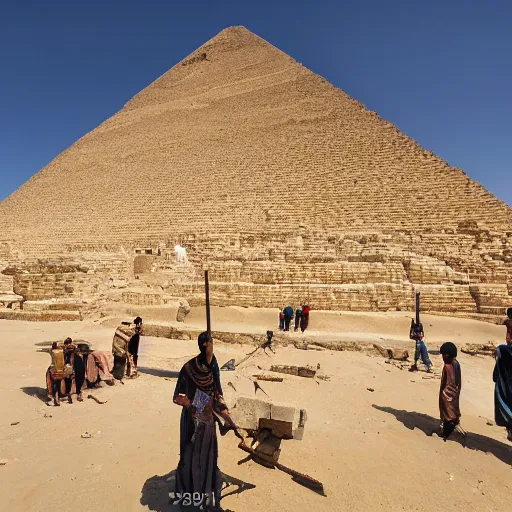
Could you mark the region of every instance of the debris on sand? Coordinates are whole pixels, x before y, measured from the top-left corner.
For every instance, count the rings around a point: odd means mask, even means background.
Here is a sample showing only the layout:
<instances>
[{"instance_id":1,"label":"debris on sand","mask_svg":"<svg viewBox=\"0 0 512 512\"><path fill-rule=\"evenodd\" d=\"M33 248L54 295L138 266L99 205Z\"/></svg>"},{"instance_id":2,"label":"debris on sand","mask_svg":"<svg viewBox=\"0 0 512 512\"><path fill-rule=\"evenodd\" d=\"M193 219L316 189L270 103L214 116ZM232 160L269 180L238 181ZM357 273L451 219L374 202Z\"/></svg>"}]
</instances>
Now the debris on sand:
<instances>
[{"instance_id":1,"label":"debris on sand","mask_svg":"<svg viewBox=\"0 0 512 512\"><path fill-rule=\"evenodd\" d=\"M470 343L465 345L461 347L461 351L466 354L473 356L480 355L494 357L497 348L494 342L490 341L485 344L478 344Z\"/></svg>"},{"instance_id":2,"label":"debris on sand","mask_svg":"<svg viewBox=\"0 0 512 512\"><path fill-rule=\"evenodd\" d=\"M8 464L9 460L7 459L0 459L0 466L3 466Z\"/></svg>"},{"instance_id":3,"label":"debris on sand","mask_svg":"<svg viewBox=\"0 0 512 512\"><path fill-rule=\"evenodd\" d=\"M84 432L81 436L81 438L88 439L88 438L92 438L92 435L88 432Z\"/></svg>"},{"instance_id":4,"label":"debris on sand","mask_svg":"<svg viewBox=\"0 0 512 512\"><path fill-rule=\"evenodd\" d=\"M326 348L321 346L308 343L304 341L294 341L293 344L296 349L305 350L323 351L327 349Z\"/></svg>"},{"instance_id":5,"label":"debris on sand","mask_svg":"<svg viewBox=\"0 0 512 512\"><path fill-rule=\"evenodd\" d=\"M21 422L17 421L15 422L13 422L9 425L14 426L15 426L19 424Z\"/></svg>"},{"instance_id":6,"label":"debris on sand","mask_svg":"<svg viewBox=\"0 0 512 512\"><path fill-rule=\"evenodd\" d=\"M402 361L406 361L409 359L409 355L408 350L401 348L390 348L374 343L373 346L376 352L382 356L390 360Z\"/></svg>"},{"instance_id":7,"label":"debris on sand","mask_svg":"<svg viewBox=\"0 0 512 512\"><path fill-rule=\"evenodd\" d=\"M235 392L237 391L234 385L230 380L228 383L228 387L229 385Z\"/></svg>"},{"instance_id":8,"label":"debris on sand","mask_svg":"<svg viewBox=\"0 0 512 512\"><path fill-rule=\"evenodd\" d=\"M282 365L271 365L270 371L274 372L288 374L308 378L315 378L316 370L309 366L303 367L292 366Z\"/></svg>"},{"instance_id":9,"label":"debris on sand","mask_svg":"<svg viewBox=\"0 0 512 512\"><path fill-rule=\"evenodd\" d=\"M90 394L86 397L89 399L92 399L98 403L99 404L104 404L108 402L108 400L104 401L101 401L96 397Z\"/></svg>"},{"instance_id":10,"label":"debris on sand","mask_svg":"<svg viewBox=\"0 0 512 512\"><path fill-rule=\"evenodd\" d=\"M369 388L366 389L370 392L374 392L375 391L374 388L367 387Z\"/></svg>"},{"instance_id":11,"label":"debris on sand","mask_svg":"<svg viewBox=\"0 0 512 512\"><path fill-rule=\"evenodd\" d=\"M274 376L270 375L266 375L265 374L261 375L254 375L252 376L258 380L274 382L283 382L284 379L281 377Z\"/></svg>"},{"instance_id":12,"label":"debris on sand","mask_svg":"<svg viewBox=\"0 0 512 512\"><path fill-rule=\"evenodd\" d=\"M258 389L262 391L266 396L269 396L257 382L253 381L254 386L255 390L255 395Z\"/></svg>"}]
</instances>

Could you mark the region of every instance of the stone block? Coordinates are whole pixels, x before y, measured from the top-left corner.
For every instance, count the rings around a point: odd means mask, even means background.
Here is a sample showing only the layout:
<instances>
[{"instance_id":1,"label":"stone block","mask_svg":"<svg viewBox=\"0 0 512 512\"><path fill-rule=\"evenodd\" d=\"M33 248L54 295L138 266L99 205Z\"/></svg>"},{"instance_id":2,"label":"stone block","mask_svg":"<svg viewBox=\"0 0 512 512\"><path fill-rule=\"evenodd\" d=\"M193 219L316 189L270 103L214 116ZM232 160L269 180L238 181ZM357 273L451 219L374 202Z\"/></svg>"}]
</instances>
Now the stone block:
<instances>
[{"instance_id":1,"label":"stone block","mask_svg":"<svg viewBox=\"0 0 512 512\"><path fill-rule=\"evenodd\" d=\"M278 437L301 439L303 434L304 428L307 418L306 410L290 406L271 403L263 399L252 398L239 396L231 408L230 413L236 424L240 427L255 430L262 428L271 428L276 431L272 433Z\"/></svg>"}]
</instances>

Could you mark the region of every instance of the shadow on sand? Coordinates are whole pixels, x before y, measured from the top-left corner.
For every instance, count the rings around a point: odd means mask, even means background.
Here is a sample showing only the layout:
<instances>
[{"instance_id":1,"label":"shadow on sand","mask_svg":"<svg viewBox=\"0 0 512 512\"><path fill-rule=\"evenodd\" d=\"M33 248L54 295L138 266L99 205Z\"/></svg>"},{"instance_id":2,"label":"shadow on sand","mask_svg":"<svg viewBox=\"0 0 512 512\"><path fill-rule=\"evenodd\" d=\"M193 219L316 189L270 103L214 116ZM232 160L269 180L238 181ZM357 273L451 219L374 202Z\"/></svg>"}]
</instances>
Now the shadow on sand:
<instances>
[{"instance_id":1,"label":"shadow on sand","mask_svg":"<svg viewBox=\"0 0 512 512\"><path fill-rule=\"evenodd\" d=\"M146 374L158 377L173 378L178 378L179 374L179 371L169 370L158 369L142 367L138 366L137 369L138 373Z\"/></svg>"},{"instance_id":2,"label":"shadow on sand","mask_svg":"<svg viewBox=\"0 0 512 512\"><path fill-rule=\"evenodd\" d=\"M456 442L468 449L480 451L486 453L490 453L503 462L508 465L512 465L512 446L488 437L475 433L468 432L467 438L457 433L452 434L447 442ZM377 410L391 414L408 429L413 430L417 428L429 436L440 432L440 420L422 413L394 409L390 407L379 406L374 404L373 407Z\"/></svg>"},{"instance_id":3,"label":"shadow on sand","mask_svg":"<svg viewBox=\"0 0 512 512\"><path fill-rule=\"evenodd\" d=\"M30 396L38 399L46 403L48 401L47 392L46 388L38 387L24 387L20 388L24 393Z\"/></svg>"},{"instance_id":4,"label":"shadow on sand","mask_svg":"<svg viewBox=\"0 0 512 512\"><path fill-rule=\"evenodd\" d=\"M159 512L179 512L183 510L179 505L172 505L169 494L175 489L175 479L176 469L167 474L162 476L156 475L148 479L144 484L140 501L141 505L146 506L149 510ZM221 501L229 495L238 494L256 487L255 485L236 479L221 472L223 483ZM192 512L199 509L195 507L185 507L185 509Z\"/></svg>"}]
</instances>

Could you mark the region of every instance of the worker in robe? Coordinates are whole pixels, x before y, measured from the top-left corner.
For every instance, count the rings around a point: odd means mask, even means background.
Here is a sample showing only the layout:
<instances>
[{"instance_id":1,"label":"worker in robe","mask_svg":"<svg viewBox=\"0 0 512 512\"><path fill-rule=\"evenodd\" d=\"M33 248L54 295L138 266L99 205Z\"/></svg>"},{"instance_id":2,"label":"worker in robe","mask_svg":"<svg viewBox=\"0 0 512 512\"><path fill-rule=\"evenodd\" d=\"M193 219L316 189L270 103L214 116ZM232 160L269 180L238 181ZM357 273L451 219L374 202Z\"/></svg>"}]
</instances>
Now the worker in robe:
<instances>
[{"instance_id":1,"label":"worker in robe","mask_svg":"<svg viewBox=\"0 0 512 512\"><path fill-rule=\"evenodd\" d=\"M500 345L496 351L496 361L493 376L495 384L494 400L495 406L495 421L496 425L507 428L507 439L512 442L512 338L508 338L507 344Z\"/></svg>"},{"instance_id":2,"label":"worker in robe","mask_svg":"<svg viewBox=\"0 0 512 512\"><path fill-rule=\"evenodd\" d=\"M507 314L507 318L505 319L504 324L506 328L506 343L508 344L512 343L512 308L508 308L506 314Z\"/></svg>"},{"instance_id":3,"label":"worker in robe","mask_svg":"<svg viewBox=\"0 0 512 512\"><path fill-rule=\"evenodd\" d=\"M135 331L131 327L130 322L122 322L115 332L112 345L112 352L114 359L112 374L115 379L122 381L125 374L128 354L128 344Z\"/></svg>"},{"instance_id":4,"label":"worker in robe","mask_svg":"<svg viewBox=\"0 0 512 512\"><path fill-rule=\"evenodd\" d=\"M134 326L133 328L134 332L130 339L128 343L127 358L127 377L134 378L138 376L137 370L138 358L138 353L140 337L142 332L142 318L138 316L134 320L133 324Z\"/></svg>"},{"instance_id":5,"label":"worker in robe","mask_svg":"<svg viewBox=\"0 0 512 512\"><path fill-rule=\"evenodd\" d=\"M300 323L300 328L302 333L306 330L309 324L310 305L303 305L302 307Z\"/></svg>"},{"instance_id":6,"label":"worker in robe","mask_svg":"<svg viewBox=\"0 0 512 512\"><path fill-rule=\"evenodd\" d=\"M285 319L284 312L281 310L279 313L279 330L282 331L284 330L284 325Z\"/></svg>"},{"instance_id":7,"label":"worker in robe","mask_svg":"<svg viewBox=\"0 0 512 512\"><path fill-rule=\"evenodd\" d=\"M181 415L180 432L180 459L176 474L175 495L177 499L185 493L199 493L204 506L218 507L222 485L221 476L217 465L218 451L216 428L216 420L224 427L221 431L222 436L231 428L237 429L229 415L223 396L218 363L213 353L213 341L206 331L199 335L198 342L200 353L185 364L180 371L173 398L174 403L183 407Z\"/></svg>"},{"instance_id":8,"label":"worker in robe","mask_svg":"<svg viewBox=\"0 0 512 512\"><path fill-rule=\"evenodd\" d=\"M442 424L442 436L445 441L459 424L461 415L460 410L459 403L461 388L461 368L459 363L456 358L457 356L457 348L452 342L446 342L441 346L440 351L443 358L444 364L441 380L439 399L440 416Z\"/></svg>"},{"instance_id":9,"label":"worker in robe","mask_svg":"<svg viewBox=\"0 0 512 512\"><path fill-rule=\"evenodd\" d=\"M297 308L295 312L295 319L294 332L297 332L299 328L301 316L302 314L302 308Z\"/></svg>"},{"instance_id":10,"label":"worker in robe","mask_svg":"<svg viewBox=\"0 0 512 512\"><path fill-rule=\"evenodd\" d=\"M48 397L49 401L49 405L53 399L53 406L60 406L60 398L66 395L66 390L65 379L71 376L72 372L71 366L66 364L64 350L62 346L58 346L57 342L53 342L50 353L51 357L51 363L46 373L46 384Z\"/></svg>"}]
</instances>

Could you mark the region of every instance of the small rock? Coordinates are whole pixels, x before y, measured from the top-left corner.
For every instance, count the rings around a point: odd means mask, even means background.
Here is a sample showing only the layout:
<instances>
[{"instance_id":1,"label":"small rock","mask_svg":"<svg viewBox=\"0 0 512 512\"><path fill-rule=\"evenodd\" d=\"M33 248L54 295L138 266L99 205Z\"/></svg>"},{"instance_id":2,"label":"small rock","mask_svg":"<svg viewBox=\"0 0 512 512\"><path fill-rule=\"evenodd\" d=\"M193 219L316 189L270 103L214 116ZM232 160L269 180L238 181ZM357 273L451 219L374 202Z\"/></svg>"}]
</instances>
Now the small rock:
<instances>
[{"instance_id":1,"label":"small rock","mask_svg":"<svg viewBox=\"0 0 512 512\"><path fill-rule=\"evenodd\" d=\"M15 422L13 422L9 425L14 426L15 426L19 424L21 422L17 421Z\"/></svg>"},{"instance_id":2,"label":"small rock","mask_svg":"<svg viewBox=\"0 0 512 512\"><path fill-rule=\"evenodd\" d=\"M370 392L374 392L374 389L369 387L366 389Z\"/></svg>"},{"instance_id":3,"label":"small rock","mask_svg":"<svg viewBox=\"0 0 512 512\"><path fill-rule=\"evenodd\" d=\"M8 459L0 459L0 466L2 466L6 465L9 461Z\"/></svg>"},{"instance_id":4,"label":"small rock","mask_svg":"<svg viewBox=\"0 0 512 512\"><path fill-rule=\"evenodd\" d=\"M86 432L82 434L81 437L84 438L90 438L93 436L90 433Z\"/></svg>"},{"instance_id":5,"label":"small rock","mask_svg":"<svg viewBox=\"0 0 512 512\"><path fill-rule=\"evenodd\" d=\"M493 422L490 420L489 420L485 423L489 426L494 426L494 422Z\"/></svg>"},{"instance_id":6,"label":"small rock","mask_svg":"<svg viewBox=\"0 0 512 512\"><path fill-rule=\"evenodd\" d=\"M52 415L49 415L45 413L44 416L44 418L52 418Z\"/></svg>"}]
</instances>

